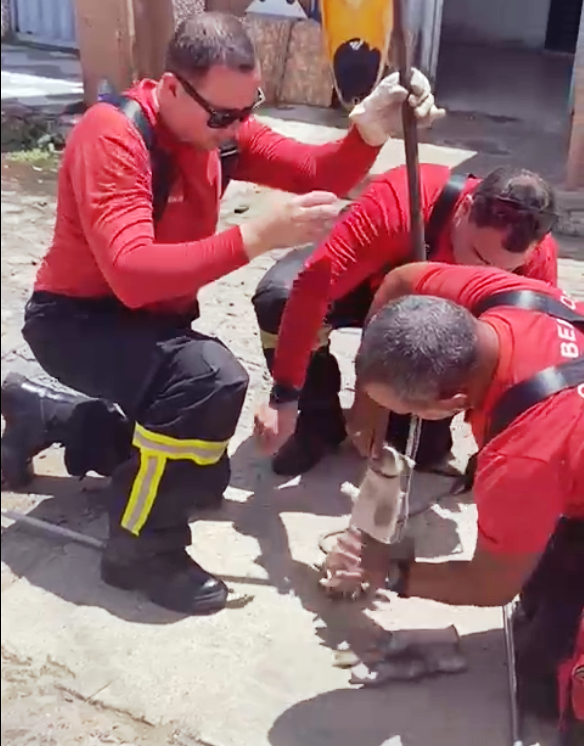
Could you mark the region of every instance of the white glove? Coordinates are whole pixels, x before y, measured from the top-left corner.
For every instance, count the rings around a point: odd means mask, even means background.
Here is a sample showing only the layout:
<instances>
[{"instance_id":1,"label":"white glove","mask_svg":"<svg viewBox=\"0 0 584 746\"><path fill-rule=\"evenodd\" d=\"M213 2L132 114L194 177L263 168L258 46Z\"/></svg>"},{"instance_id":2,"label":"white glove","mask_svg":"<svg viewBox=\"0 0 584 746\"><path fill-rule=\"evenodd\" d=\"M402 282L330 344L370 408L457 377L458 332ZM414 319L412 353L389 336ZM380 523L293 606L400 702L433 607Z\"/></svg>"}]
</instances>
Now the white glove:
<instances>
[{"instance_id":1,"label":"white glove","mask_svg":"<svg viewBox=\"0 0 584 746\"><path fill-rule=\"evenodd\" d=\"M357 127L364 141L374 147L382 146L392 135L401 132L401 114L403 102L407 99L415 113L419 127L429 127L436 120L445 116L445 111L436 107L430 84L426 76L413 67L411 85L412 93L408 94L407 90L399 84L399 73L395 72L383 78L370 94L353 108L349 116L350 121Z\"/></svg>"}]
</instances>

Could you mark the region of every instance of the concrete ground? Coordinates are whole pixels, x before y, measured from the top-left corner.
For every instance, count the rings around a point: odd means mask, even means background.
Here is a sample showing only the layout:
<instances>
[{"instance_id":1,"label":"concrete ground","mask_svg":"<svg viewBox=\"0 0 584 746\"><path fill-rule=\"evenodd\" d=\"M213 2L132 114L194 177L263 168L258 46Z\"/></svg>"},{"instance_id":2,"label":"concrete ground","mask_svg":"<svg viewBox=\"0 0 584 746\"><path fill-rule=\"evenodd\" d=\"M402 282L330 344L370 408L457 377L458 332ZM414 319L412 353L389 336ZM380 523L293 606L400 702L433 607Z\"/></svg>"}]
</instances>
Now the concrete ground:
<instances>
[{"instance_id":1,"label":"concrete ground","mask_svg":"<svg viewBox=\"0 0 584 746\"><path fill-rule=\"evenodd\" d=\"M450 608L416 600L394 600L369 607L331 604L319 594L312 563L319 560L318 541L322 534L345 525L349 505L338 489L344 480L357 481L363 465L348 451L329 459L306 478L284 482L274 477L250 438L253 408L268 386L250 300L255 285L276 256L264 257L205 289L202 295L202 317L196 327L222 338L246 366L252 382L242 418L232 445L233 475L223 510L201 516L193 525L193 555L209 570L223 576L242 597L234 607L207 618L184 618L166 613L135 595L112 590L99 581L97 552L73 543L54 541L2 521L2 743L11 746L94 746L105 743L130 746L425 746L504 746L508 741L508 702L500 610ZM43 164L2 161L2 377L11 369L33 374L39 371L19 333L22 311L39 261L50 239L54 214L54 177ZM468 672L409 685L395 684L375 691L350 688L348 673L333 666L333 648L344 639L364 647L384 629L441 629L453 624L458 628L469 665ZM101 494L105 480L88 478L81 483L65 476L58 450L51 450L37 460L38 477L27 494L2 493L2 506L101 538L106 534ZM412 489L412 523L421 557L468 556L475 542L475 512L470 495L444 497L451 485L445 478L417 476ZM222 225L234 224L269 208L280 194L247 185L233 183L223 203ZM339 132L314 123L314 110L265 111L275 128L308 141L323 141ZM560 282L571 293L584 298L584 258L580 242L564 241ZM450 147L430 143L422 145L422 158L463 168L470 158L482 157L480 148ZM345 401L349 404L352 388L351 359L357 340L353 334L337 334L333 340L343 368ZM553 730L533 721L526 722L525 746L554 746ZM387 168L403 160L400 141L385 147L376 168ZM474 447L467 430L457 428L457 454L463 460Z\"/></svg>"},{"instance_id":2,"label":"concrete ground","mask_svg":"<svg viewBox=\"0 0 584 746\"><path fill-rule=\"evenodd\" d=\"M207 746L455 746L506 744L508 736L508 699L499 610L454 609L416 600L377 604L376 608L332 605L320 596L311 564L319 559L318 540L323 533L344 526L349 506L338 490L343 480L357 481L362 465L348 452L329 460L305 478L284 483L274 477L250 439L253 405L266 389L266 378L249 298L253 288L274 257L265 257L207 288L203 294L201 330L218 333L244 363L251 376L250 394L232 447L233 477L224 508L193 523L194 554L203 565L226 578L236 591L250 595L240 606L207 618L183 618L166 613L136 596L109 589L99 581L97 552L72 543L61 543L7 524L2 533L2 742L14 746L121 744ZM2 183L2 376L14 368L31 374L38 371L19 333L22 309L38 262L50 238L54 212L53 179L35 166L4 163ZM333 648L344 638L363 646L383 629L444 628L452 623L458 628L469 664L468 673L411 685L400 684L378 690L355 690L348 685L348 673L333 667ZM28 494L2 493L2 509L15 509L94 536L105 536L105 523L100 496L104 480L89 479L82 483L65 476L58 451L52 450L37 460L38 477ZM469 555L476 540L472 496L436 498L448 491L449 480L418 476L413 487L413 524L422 556ZM245 185L233 185L222 210L225 225L266 209L279 195ZM562 260L562 285L584 298L584 266L574 244L566 244L566 258ZM344 396L349 402L352 382L350 364L356 338L340 334L335 340L345 376ZM552 732L536 722L527 723L526 745L553 746ZM459 427L456 445L461 458L473 448L469 434Z\"/></svg>"}]
</instances>

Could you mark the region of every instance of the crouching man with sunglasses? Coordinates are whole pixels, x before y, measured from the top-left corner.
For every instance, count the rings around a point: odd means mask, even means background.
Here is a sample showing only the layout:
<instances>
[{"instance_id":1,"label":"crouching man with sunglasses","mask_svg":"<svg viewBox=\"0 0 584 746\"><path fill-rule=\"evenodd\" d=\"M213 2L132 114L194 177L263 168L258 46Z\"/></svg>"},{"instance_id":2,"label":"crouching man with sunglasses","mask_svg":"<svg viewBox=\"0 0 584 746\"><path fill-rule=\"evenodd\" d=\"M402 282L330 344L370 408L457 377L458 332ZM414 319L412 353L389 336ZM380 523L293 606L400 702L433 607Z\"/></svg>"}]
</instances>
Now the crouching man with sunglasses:
<instances>
[{"instance_id":1,"label":"crouching man with sunglasses","mask_svg":"<svg viewBox=\"0 0 584 746\"><path fill-rule=\"evenodd\" d=\"M218 504L231 477L227 449L239 417L248 384L247 372L220 341L191 330L191 322L198 317L197 290L270 250L314 241L323 235L339 213L339 199L367 173L390 134L399 127L401 105L408 95L393 75L385 79L355 111L354 122L343 139L314 147L280 136L254 119L253 111L262 100L259 69L252 44L239 18L210 12L183 21L169 45L165 72L159 81L143 80L121 97L100 102L87 111L70 136L60 170L56 224L53 241L43 261L27 308L23 333L42 369L69 388L61 391L10 374L2 386L2 412L7 424L2 441L2 478L15 488L32 478L31 458L54 442L64 445L66 467L75 476L93 470L111 477L110 532L101 567L104 582L123 589L141 591L154 602L182 614L221 610L227 599L227 586L200 567L185 551L191 540L189 521L194 509ZM229 165L232 177L299 194L249 222L214 235ZM439 115L427 79L417 73L410 101L422 126ZM229 162L223 145L234 143Z\"/></svg>"}]
</instances>

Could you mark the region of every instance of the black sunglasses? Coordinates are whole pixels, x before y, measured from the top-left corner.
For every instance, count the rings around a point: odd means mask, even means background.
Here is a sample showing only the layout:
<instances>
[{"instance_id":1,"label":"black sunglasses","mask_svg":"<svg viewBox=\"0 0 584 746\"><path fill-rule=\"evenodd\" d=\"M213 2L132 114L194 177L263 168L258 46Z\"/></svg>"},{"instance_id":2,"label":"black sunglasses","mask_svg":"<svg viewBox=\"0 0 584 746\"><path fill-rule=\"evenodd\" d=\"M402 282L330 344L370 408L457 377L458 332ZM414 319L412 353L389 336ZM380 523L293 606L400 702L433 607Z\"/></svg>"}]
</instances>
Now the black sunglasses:
<instances>
[{"instance_id":1,"label":"black sunglasses","mask_svg":"<svg viewBox=\"0 0 584 746\"><path fill-rule=\"evenodd\" d=\"M262 90L258 89L255 102L251 105L242 109L224 108L215 107L202 96L197 91L190 83L177 73L173 72L173 74L183 87L186 93L204 109L209 115L207 126L213 129L223 129L232 125L237 122L243 122L248 119L255 110L266 100Z\"/></svg>"}]
</instances>

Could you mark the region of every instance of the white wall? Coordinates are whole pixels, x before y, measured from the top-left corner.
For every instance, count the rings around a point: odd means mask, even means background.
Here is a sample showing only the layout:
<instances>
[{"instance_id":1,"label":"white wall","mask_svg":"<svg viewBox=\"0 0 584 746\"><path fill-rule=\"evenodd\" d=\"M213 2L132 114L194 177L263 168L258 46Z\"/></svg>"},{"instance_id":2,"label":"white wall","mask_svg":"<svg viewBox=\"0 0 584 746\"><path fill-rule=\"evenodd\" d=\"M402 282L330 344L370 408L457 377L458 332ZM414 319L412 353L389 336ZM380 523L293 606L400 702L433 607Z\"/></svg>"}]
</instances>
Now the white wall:
<instances>
[{"instance_id":1,"label":"white wall","mask_svg":"<svg viewBox=\"0 0 584 746\"><path fill-rule=\"evenodd\" d=\"M444 0L443 23L444 37L471 42L478 41L508 43L518 43L524 46L534 48L543 48L545 39L550 0Z\"/></svg>"}]
</instances>

